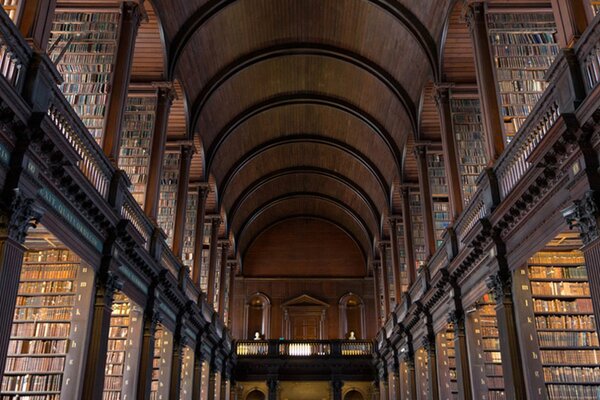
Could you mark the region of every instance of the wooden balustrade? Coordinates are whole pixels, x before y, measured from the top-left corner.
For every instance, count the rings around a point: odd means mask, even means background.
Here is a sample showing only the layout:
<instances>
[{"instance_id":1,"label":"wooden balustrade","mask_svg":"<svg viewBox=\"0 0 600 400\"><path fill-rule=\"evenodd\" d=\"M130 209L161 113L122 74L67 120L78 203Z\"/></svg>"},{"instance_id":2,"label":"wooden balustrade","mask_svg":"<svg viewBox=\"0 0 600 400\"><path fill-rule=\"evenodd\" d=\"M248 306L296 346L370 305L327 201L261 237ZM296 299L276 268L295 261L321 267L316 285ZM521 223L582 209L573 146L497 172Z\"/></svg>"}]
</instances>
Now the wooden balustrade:
<instances>
[{"instance_id":1,"label":"wooden balustrade","mask_svg":"<svg viewBox=\"0 0 600 400\"><path fill-rule=\"evenodd\" d=\"M147 218L144 214L139 205L132 196L128 196L122 206L121 212L121 216L131 222L132 224L140 234L144 240L144 248L149 251L150 245L150 240L152 233L152 226Z\"/></svg>"},{"instance_id":2,"label":"wooden balustrade","mask_svg":"<svg viewBox=\"0 0 600 400\"><path fill-rule=\"evenodd\" d=\"M330 357L365 356L370 357L373 353L373 342L365 340L299 340L295 341L285 340L245 340L236 342L236 354L241 357L248 356L293 357Z\"/></svg>"},{"instance_id":3,"label":"wooden balustrade","mask_svg":"<svg viewBox=\"0 0 600 400\"><path fill-rule=\"evenodd\" d=\"M0 6L0 75L4 77L13 87L19 87L26 66L32 54L31 50L6 12Z\"/></svg>"},{"instance_id":4,"label":"wooden balustrade","mask_svg":"<svg viewBox=\"0 0 600 400\"><path fill-rule=\"evenodd\" d=\"M162 253L161 259L162 265L168 269L175 277L178 277L180 270L182 267L181 263L177 259L173 253L171 249L165 246Z\"/></svg>"},{"instance_id":5,"label":"wooden balustrade","mask_svg":"<svg viewBox=\"0 0 600 400\"><path fill-rule=\"evenodd\" d=\"M600 83L600 25L597 18L594 24L593 24L586 30L584 34L577 42L575 48L575 52L580 64L586 87L588 93Z\"/></svg>"}]
</instances>

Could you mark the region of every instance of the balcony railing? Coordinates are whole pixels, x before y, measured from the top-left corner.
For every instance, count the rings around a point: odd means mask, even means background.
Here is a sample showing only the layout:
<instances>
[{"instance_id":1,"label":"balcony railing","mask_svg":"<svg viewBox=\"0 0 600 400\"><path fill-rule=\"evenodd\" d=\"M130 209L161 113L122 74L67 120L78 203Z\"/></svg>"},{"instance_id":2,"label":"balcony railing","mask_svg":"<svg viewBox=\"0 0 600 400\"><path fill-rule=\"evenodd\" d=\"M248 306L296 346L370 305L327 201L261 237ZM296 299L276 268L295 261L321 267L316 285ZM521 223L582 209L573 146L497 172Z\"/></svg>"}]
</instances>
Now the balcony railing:
<instances>
[{"instance_id":1,"label":"balcony railing","mask_svg":"<svg viewBox=\"0 0 600 400\"><path fill-rule=\"evenodd\" d=\"M236 344L236 354L240 357L348 357L357 356L370 357L373 353L373 342L365 340L301 340L297 341L279 340L252 340L248 341L238 341Z\"/></svg>"}]
</instances>

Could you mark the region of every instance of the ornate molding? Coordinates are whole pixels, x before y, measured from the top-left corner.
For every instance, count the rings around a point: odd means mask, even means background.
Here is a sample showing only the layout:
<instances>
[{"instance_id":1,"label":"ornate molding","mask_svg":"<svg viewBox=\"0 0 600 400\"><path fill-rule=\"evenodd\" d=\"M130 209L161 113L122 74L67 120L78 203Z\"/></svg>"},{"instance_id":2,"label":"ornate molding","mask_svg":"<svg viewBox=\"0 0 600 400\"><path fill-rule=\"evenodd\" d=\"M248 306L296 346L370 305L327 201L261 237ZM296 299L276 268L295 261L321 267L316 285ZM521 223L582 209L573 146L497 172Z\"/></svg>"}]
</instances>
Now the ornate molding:
<instances>
[{"instance_id":1,"label":"ornate molding","mask_svg":"<svg viewBox=\"0 0 600 400\"><path fill-rule=\"evenodd\" d=\"M492 291L495 297L497 304L502 302L505 299L510 299L512 295L512 278L509 271L505 272L499 271L493 274L486 279L486 284L488 288Z\"/></svg>"},{"instance_id":2,"label":"ornate molding","mask_svg":"<svg viewBox=\"0 0 600 400\"><path fill-rule=\"evenodd\" d=\"M30 228L35 228L39 222L42 216L41 210L34 205L34 199L22 197L17 188L13 194L12 199L7 212L0 214L0 230L3 234L19 243L23 243L25 239L27 232Z\"/></svg>"},{"instance_id":3,"label":"ornate molding","mask_svg":"<svg viewBox=\"0 0 600 400\"><path fill-rule=\"evenodd\" d=\"M587 245L600 237L600 232L598 224L598 218L600 214L600 191L592 190L586 192L581 200L575 200L571 206L563 210L562 214L570 228L578 227L583 244Z\"/></svg>"}]
</instances>

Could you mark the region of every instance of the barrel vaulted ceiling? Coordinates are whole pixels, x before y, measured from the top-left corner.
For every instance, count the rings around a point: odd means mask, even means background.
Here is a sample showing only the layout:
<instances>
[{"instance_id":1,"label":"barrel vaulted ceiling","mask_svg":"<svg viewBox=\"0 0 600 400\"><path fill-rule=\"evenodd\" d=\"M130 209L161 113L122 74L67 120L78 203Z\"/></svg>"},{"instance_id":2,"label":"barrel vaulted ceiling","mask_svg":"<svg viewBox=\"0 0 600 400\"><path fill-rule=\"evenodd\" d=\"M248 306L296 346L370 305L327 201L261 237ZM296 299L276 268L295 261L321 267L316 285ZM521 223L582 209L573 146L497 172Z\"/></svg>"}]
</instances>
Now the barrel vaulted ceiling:
<instances>
[{"instance_id":1,"label":"barrel vaulted ceiling","mask_svg":"<svg viewBox=\"0 0 600 400\"><path fill-rule=\"evenodd\" d=\"M201 167L193 166L191 179L214 182L216 194L212 200L217 211L222 212L227 222L224 232L234 238L238 255L243 255L256 236L275 223L296 216L319 218L336 224L357 242L367 259L371 256L374 240L380 236L384 217L390 215L398 186L405 178L402 173L409 138L413 141L419 128L419 109L426 84L441 78L441 43L454 0L154 0L151 4L161 23L163 40L168 50L165 60L165 78L180 81L187 101L188 131L195 136L201 151Z\"/></svg>"}]
</instances>

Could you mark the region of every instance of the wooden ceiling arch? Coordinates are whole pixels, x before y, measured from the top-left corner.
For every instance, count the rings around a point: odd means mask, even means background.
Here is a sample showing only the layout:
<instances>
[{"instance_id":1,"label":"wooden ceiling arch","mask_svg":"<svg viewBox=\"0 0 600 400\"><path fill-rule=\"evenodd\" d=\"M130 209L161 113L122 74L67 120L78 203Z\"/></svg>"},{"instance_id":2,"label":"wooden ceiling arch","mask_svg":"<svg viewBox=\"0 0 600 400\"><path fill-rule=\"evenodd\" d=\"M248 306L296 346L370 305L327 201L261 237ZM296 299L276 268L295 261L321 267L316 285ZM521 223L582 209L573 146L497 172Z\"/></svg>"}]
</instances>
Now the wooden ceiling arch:
<instances>
[{"instance_id":1,"label":"wooden ceiling arch","mask_svg":"<svg viewBox=\"0 0 600 400\"><path fill-rule=\"evenodd\" d=\"M238 251L243 260L245 252L249 245L265 227L283 218L294 216L303 216L312 215L328 219L337 225L344 227L347 231L352 232L352 237L356 237L365 254L371 255L371 244L376 233L371 231L365 221L350 207L338 199L318 193L289 193L264 203L248 218L242 222L241 227L235 236L238 244Z\"/></svg>"},{"instance_id":2,"label":"wooden ceiling arch","mask_svg":"<svg viewBox=\"0 0 600 400\"><path fill-rule=\"evenodd\" d=\"M293 174L280 174L252 188L239 207L229 213L229 217L231 229L236 231L242 226L242 222L249 218L256 209L265 203L288 193L318 193L324 196L337 197L345 204L352 209L368 224L370 231L377 231L381 214L372 208L368 198L359 188L348 186L349 184L334 177L312 173L301 173L297 172ZM339 196L338 191L345 191L345 196Z\"/></svg>"},{"instance_id":3,"label":"wooden ceiling arch","mask_svg":"<svg viewBox=\"0 0 600 400\"><path fill-rule=\"evenodd\" d=\"M206 103L222 84L241 71L264 61L279 57L287 57L297 55L308 55L333 58L353 65L373 75L392 91L403 106L409 118L413 130L417 129L417 119L416 106L405 89L395 78L379 65L361 55L343 48L324 44L299 42L295 43L278 44L249 53L240 57L223 68L208 81L195 101L191 109L191 119L195 124Z\"/></svg>"},{"instance_id":4,"label":"wooden ceiling arch","mask_svg":"<svg viewBox=\"0 0 600 400\"><path fill-rule=\"evenodd\" d=\"M425 54L433 76L439 77L439 66L437 46L436 42L429 31L416 15L407 7L402 4L398 1L390 0L367 0L367 2L381 9L390 14L403 26L408 30ZM180 26L179 30L174 36L170 43L168 57L168 76L173 77L181 56L185 48L196 32L216 15L224 10L232 4L243 0L215 0L209 1L199 8Z\"/></svg>"},{"instance_id":5,"label":"wooden ceiling arch","mask_svg":"<svg viewBox=\"0 0 600 400\"><path fill-rule=\"evenodd\" d=\"M396 169L400 170L401 151L398 145L384 127L371 115L352 104L341 99L317 93L308 93L304 93L284 94L267 100L254 105L242 112L227 125L217 136L206 152L206 171L210 171L215 157L224 141L244 122L261 113L279 107L297 104L314 104L334 108L349 114L359 119L368 126L377 135L383 140L393 156L396 163Z\"/></svg>"},{"instance_id":6,"label":"wooden ceiling arch","mask_svg":"<svg viewBox=\"0 0 600 400\"><path fill-rule=\"evenodd\" d=\"M236 197L230 209L229 215L232 221L234 221L237 213L240 208L248 199L252 194L266 185L270 184L280 178L288 176L296 176L309 175L320 176L332 180L337 181L346 186L362 200L367 204L375 218L383 211L378 209L372 198L355 182L343 175L334 171L320 168L308 167L293 167L278 170L264 176L248 185L240 195Z\"/></svg>"}]
</instances>

